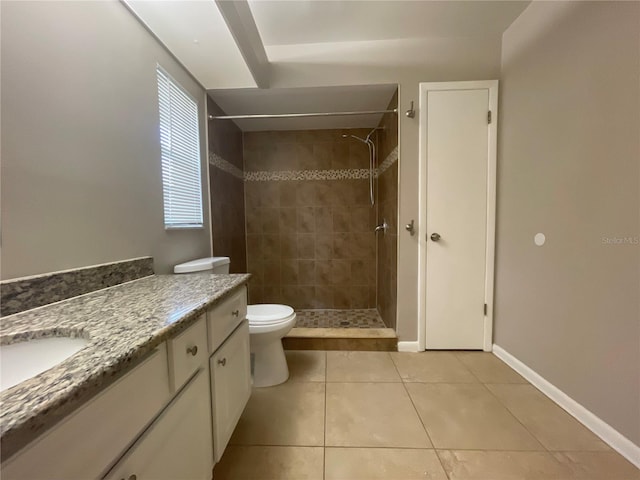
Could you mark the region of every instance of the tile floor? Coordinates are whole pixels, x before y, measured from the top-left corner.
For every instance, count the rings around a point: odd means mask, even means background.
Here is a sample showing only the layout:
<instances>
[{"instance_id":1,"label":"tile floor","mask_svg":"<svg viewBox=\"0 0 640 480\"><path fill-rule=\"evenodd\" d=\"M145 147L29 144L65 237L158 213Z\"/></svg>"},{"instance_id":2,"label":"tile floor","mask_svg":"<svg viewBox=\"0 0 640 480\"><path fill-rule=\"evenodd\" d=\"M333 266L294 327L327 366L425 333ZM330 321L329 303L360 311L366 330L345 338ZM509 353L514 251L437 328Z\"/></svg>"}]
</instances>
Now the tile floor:
<instances>
[{"instance_id":1,"label":"tile floor","mask_svg":"<svg viewBox=\"0 0 640 480\"><path fill-rule=\"evenodd\" d=\"M214 480L377 480L410 480L417 479L448 480L615 480L640 479L638 470L492 354L480 352L426 352L422 353L319 351L287 351L291 377L287 383L272 388L255 389L222 460L214 470Z\"/></svg>"}]
</instances>

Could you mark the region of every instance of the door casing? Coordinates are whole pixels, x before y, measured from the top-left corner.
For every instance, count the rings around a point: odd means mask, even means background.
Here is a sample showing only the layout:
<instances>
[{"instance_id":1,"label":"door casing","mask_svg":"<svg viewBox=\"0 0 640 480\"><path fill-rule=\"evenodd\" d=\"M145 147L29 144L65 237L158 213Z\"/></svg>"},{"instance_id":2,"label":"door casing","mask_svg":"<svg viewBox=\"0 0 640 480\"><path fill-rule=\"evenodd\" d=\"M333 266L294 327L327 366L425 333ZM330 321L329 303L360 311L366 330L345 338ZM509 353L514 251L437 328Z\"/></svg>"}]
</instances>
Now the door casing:
<instances>
[{"instance_id":1,"label":"door casing","mask_svg":"<svg viewBox=\"0 0 640 480\"><path fill-rule=\"evenodd\" d=\"M498 80L479 81L419 83L419 211L418 234L419 253L418 298L418 334L417 351L424 351L426 347L426 281L427 217L427 97L428 91L486 89L489 93L489 108L491 112L491 122L488 126L487 202L485 290L485 302L488 306L484 321L483 351L492 351L494 288L495 243L496 189L498 100Z\"/></svg>"}]
</instances>

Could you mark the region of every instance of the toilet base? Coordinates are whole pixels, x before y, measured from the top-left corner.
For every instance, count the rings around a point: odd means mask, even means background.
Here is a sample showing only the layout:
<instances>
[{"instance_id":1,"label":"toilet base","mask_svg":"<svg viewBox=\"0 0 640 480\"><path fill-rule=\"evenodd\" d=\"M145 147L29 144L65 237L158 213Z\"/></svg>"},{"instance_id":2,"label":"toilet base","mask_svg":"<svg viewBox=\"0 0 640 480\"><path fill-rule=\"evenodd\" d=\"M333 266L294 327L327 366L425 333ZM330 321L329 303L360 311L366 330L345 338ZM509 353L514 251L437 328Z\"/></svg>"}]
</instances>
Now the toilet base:
<instances>
[{"instance_id":1,"label":"toilet base","mask_svg":"<svg viewBox=\"0 0 640 480\"><path fill-rule=\"evenodd\" d=\"M281 339L277 338L270 342L262 343L255 342L252 337L251 344L253 387L265 387L274 386L286 382L289 377L289 371Z\"/></svg>"}]
</instances>

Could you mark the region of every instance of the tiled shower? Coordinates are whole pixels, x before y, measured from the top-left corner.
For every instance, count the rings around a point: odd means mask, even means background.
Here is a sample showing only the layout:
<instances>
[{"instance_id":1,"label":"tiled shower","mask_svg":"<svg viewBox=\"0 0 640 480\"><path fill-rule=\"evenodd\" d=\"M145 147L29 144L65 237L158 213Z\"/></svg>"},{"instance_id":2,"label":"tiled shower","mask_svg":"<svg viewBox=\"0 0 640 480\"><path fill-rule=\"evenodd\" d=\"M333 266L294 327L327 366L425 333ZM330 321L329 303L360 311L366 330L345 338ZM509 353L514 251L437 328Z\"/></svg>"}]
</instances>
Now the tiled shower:
<instances>
[{"instance_id":1,"label":"tiled shower","mask_svg":"<svg viewBox=\"0 0 640 480\"><path fill-rule=\"evenodd\" d=\"M372 137L378 150L374 185L375 205L371 205L369 195L369 153L366 145L345 135L367 136L372 128L242 132L229 122L221 140L220 122L211 122L209 135L212 206L220 199L234 205L227 217L222 211L211 214L214 255L233 251L238 225L227 235L226 226L238 223L243 208L246 233L246 270L254 275L249 285L249 303L285 303L302 313L298 317L311 325L324 315L324 321L316 326L346 326L342 319L351 319L351 326L361 327L384 326L395 328L397 225L397 114L385 114ZM244 202L241 209L236 194L220 183L219 178L229 179L238 192L237 180L243 176ZM243 165L226 157L237 158L239 144L237 134L241 134ZM390 228L385 232L374 233L376 225L382 224L384 218ZM222 145L231 139L235 147L222 152ZM397 92L389 103L389 109L397 107Z\"/></svg>"},{"instance_id":2,"label":"tiled shower","mask_svg":"<svg viewBox=\"0 0 640 480\"><path fill-rule=\"evenodd\" d=\"M376 249L374 233L376 212L369 202L369 182L362 170L368 173L368 151L363 144L342 137L343 130L317 130L307 131L244 132L245 184L248 270L256 276L250 287L250 302L261 303L274 299L298 309L357 309L374 308L376 300ZM361 136L368 132L355 131Z\"/></svg>"}]
</instances>

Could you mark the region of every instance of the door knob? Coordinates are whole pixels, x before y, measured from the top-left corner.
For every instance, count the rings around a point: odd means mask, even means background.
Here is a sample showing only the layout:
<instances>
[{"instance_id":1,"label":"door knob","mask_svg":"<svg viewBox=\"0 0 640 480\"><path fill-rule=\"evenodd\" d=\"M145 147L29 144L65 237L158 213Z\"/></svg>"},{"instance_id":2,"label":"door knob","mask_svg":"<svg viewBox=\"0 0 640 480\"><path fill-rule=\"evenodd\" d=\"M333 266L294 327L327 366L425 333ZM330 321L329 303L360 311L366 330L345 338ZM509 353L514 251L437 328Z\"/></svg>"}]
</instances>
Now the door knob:
<instances>
[{"instance_id":1,"label":"door knob","mask_svg":"<svg viewBox=\"0 0 640 480\"><path fill-rule=\"evenodd\" d=\"M430 237L431 240L435 242L438 242L441 238L440 234L436 233L432 233Z\"/></svg>"}]
</instances>

